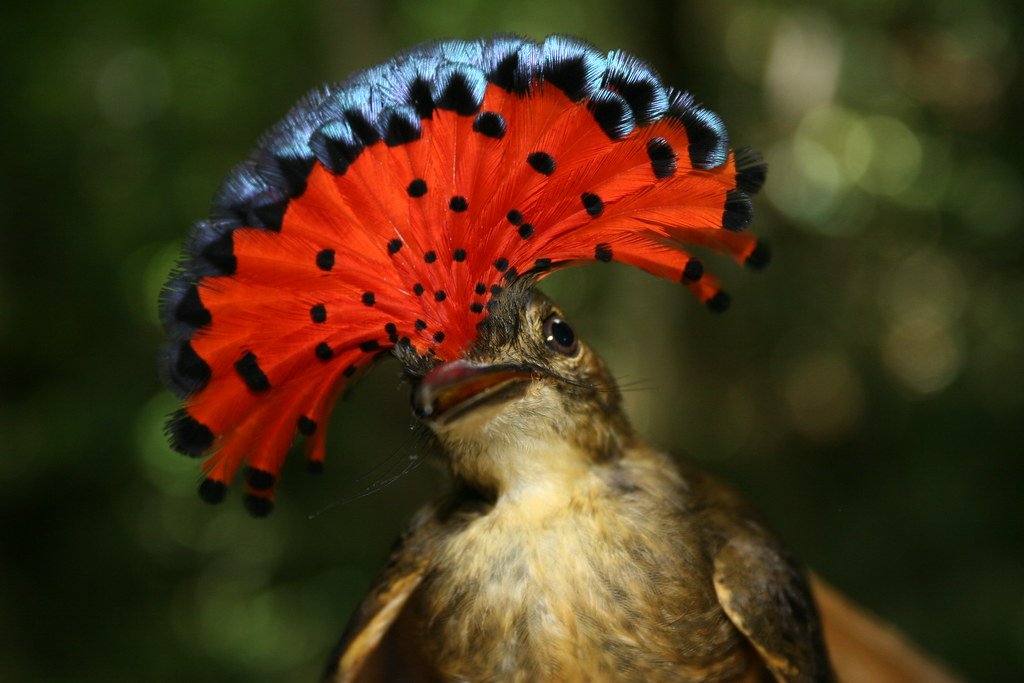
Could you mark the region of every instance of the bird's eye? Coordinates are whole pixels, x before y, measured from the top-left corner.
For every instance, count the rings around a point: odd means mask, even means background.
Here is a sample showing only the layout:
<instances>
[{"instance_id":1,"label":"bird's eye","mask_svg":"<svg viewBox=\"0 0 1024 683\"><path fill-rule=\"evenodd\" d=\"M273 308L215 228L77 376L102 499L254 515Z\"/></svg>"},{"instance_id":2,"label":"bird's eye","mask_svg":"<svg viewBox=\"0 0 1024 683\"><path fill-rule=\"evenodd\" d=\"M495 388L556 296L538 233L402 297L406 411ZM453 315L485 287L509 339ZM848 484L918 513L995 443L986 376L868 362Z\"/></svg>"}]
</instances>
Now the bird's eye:
<instances>
[{"instance_id":1,"label":"bird's eye","mask_svg":"<svg viewBox=\"0 0 1024 683\"><path fill-rule=\"evenodd\" d=\"M544 321L543 328L544 340L549 347L555 351L564 355L571 356L577 352L579 347L578 339L570 324L555 313L551 313Z\"/></svg>"}]
</instances>

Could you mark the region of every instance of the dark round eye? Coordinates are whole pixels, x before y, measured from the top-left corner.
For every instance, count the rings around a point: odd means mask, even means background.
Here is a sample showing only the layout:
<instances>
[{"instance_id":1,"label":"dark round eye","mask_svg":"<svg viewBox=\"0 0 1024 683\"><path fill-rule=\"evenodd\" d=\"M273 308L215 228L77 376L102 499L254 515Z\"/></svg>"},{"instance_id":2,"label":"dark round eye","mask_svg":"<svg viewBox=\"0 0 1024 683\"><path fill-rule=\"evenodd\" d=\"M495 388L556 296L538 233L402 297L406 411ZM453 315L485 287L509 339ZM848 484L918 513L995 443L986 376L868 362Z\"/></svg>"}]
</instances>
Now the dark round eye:
<instances>
[{"instance_id":1,"label":"dark round eye","mask_svg":"<svg viewBox=\"0 0 1024 683\"><path fill-rule=\"evenodd\" d=\"M562 354L570 356L577 352L579 344L576 334L568 322L555 313L551 313L544 321L543 328L544 340L550 348Z\"/></svg>"}]
</instances>

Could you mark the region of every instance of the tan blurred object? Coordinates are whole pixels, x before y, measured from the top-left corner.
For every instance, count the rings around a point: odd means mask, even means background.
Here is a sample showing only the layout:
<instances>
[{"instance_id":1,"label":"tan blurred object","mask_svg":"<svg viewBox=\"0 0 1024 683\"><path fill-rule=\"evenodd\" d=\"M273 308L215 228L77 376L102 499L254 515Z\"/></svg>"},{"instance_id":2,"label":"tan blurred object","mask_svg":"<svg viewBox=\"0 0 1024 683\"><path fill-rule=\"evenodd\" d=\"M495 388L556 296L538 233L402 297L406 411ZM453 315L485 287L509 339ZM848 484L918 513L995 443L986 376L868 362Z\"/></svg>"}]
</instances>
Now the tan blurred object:
<instances>
[{"instance_id":1,"label":"tan blurred object","mask_svg":"<svg viewBox=\"0 0 1024 683\"><path fill-rule=\"evenodd\" d=\"M915 648L893 627L855 605L816 576L812 576L811 587L818 605L830 658L840 683L963 683L963 679L953 674Z\"/></svg>"}]
</instances>

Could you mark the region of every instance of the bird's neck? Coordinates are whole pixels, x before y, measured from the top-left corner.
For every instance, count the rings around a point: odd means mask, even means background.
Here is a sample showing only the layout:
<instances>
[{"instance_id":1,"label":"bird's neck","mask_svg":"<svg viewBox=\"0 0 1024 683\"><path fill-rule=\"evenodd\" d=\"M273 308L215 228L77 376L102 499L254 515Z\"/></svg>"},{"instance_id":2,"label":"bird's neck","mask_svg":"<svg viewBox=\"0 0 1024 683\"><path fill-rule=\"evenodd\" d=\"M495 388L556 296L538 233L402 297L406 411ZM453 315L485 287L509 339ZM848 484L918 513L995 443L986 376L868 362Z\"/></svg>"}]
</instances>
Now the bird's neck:
<instances>
[{"instance_id":1,"label":"bird's neck","mask_svg":"<svg viewBox=\"0 0 1024 683\"><path fill-rule=\"evenodd\" d=\"M566 503L582 490L593 485L596 480L594 455L571 441L555 436L547 438L520 435L486 442L460 442L448 444L449 466L457 479L501 504L525 503L538 509Z\"/></svg>"}]
</instances>

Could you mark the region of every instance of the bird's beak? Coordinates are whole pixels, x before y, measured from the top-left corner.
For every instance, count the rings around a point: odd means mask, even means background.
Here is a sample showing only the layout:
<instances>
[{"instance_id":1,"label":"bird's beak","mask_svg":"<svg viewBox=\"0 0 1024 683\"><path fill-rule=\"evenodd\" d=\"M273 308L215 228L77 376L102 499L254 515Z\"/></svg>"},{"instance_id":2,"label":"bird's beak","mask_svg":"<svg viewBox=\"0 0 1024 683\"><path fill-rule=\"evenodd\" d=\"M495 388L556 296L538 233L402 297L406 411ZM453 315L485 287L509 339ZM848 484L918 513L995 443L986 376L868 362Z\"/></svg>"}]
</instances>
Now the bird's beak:
<instances>
[{"instance_id":1,"label":"bird's beak","mask_svg":"<svg viewBox=\"0 0 1024 683\"><path fill-rule=\"evenodd\" d=\"M432 421L448 422L483 404L495 401L504 401L523 391L530 380L538 373L529 366L508 364L490 365L478 365L461 359L445 363L435 368L421 380L413 390L412 401L414 412L420 418Z\"/></svg>"}]
</instances>

